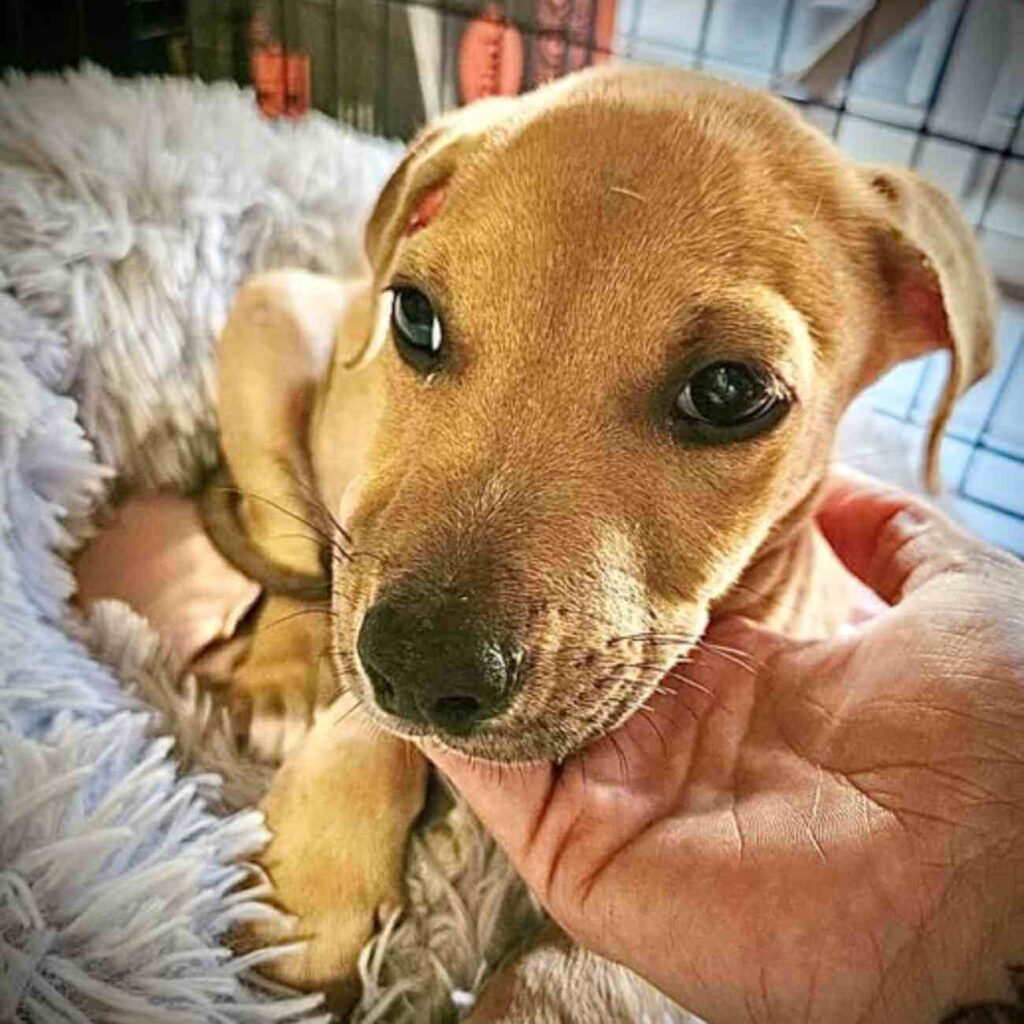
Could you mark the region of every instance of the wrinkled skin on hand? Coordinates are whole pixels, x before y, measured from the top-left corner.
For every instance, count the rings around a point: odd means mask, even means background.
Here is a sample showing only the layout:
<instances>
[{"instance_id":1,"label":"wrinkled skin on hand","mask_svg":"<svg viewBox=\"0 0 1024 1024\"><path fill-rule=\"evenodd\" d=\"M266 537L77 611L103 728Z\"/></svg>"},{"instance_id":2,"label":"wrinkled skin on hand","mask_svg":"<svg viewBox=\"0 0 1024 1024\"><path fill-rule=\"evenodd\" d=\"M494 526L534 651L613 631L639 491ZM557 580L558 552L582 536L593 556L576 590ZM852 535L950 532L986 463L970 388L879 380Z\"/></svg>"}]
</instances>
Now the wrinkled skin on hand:
<instances>
[{"instance_id":1,"label":"wrinkled skin on hand","mask_svg":"<svg viewBox=\"0 0 1024 1024\"><path fill-rule=\"evenodd\" d=\"M1016 560L971 539L926 505L858 477L836 478L820 514L821 528L845 563L891 607L837 640L794 642L736 618L711 624L708 640L739 653L726 657L706 648L626 725L562 767L545 764L500 770L433 747L425 750L462 790L555 919L581 944L631 967L709 1022L936 1022L971 1002L1015 999L1004 965L1024 957L1024 852L1024 570Z\"/></svg>"}]
</instances>

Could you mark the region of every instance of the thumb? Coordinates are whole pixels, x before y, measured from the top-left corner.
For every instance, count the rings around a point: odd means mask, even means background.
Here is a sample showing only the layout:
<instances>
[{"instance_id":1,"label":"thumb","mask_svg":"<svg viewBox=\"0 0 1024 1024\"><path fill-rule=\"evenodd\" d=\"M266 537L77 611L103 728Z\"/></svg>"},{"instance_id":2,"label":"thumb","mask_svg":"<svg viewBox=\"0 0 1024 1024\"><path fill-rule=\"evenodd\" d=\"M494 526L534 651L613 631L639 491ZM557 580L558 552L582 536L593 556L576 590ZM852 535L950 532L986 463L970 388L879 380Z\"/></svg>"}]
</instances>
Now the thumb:
<instances>
[{"instance_id":1,"label":"thumb","mask_svg":"<svg viewBox=\"0 0 1024 1024\"><path fill-rule=\"evenodd\" d=\"M890 604L898 603L904 596L938 574L962 563L965 555L978 548L979 544L928 503L895 487L848 469L835 469L830 480L817 518L822 532L845 567Z\"/></svg>"}]
</instances>

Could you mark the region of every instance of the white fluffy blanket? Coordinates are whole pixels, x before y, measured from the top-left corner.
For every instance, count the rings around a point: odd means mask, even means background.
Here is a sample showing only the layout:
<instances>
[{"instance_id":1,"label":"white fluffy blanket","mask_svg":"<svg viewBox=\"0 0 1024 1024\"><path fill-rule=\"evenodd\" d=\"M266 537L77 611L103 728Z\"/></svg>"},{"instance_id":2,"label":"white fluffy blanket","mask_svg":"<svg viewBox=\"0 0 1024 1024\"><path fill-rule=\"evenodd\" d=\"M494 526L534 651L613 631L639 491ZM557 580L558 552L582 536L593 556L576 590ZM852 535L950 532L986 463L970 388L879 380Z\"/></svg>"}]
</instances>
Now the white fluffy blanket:
<instances>
[{"instance_id":1,"label":"white fluffy blanket","mask_svg":"<svg viewBox=\"0 0 1024 1024\"><path fill-rule=\"evenodd\" d=\"M314 1000L272 990L251 970L261 954L234 958L220 943L232 923L270 910L234 889L247 873L244 861L266 838L254 806L267 780L234 749L225 723L202 702L190 680L175 679L151 630L125 607L109 602L84 622L67 606L73 584L65 562L116 489L187 488L215 457L215 426L211 396L211 346L239 281L254 270L286 264L342 274L356 269L363 216L397 155L396 147L357 136L319 115L298 124L264 122L246 91L179 80L117 80L93 67L62 77L8 77L0 87L0 1021L259 1022L298 1020L315 1014ZM460 808L414 841L409 868L410 907L364 952L361 1020L451 1021L508 940L533 922L536 912L505 863L464 810Z\"/></svg>"}]
</instances>

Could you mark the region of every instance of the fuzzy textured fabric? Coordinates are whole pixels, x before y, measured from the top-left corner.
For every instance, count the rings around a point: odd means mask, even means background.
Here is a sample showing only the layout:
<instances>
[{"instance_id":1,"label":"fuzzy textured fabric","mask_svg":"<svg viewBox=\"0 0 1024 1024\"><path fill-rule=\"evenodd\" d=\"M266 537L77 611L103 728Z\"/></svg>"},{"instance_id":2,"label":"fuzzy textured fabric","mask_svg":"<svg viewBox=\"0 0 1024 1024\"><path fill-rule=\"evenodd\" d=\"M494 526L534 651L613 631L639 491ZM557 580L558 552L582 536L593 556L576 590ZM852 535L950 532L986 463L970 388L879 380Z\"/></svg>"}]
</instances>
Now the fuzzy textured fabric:
<instances>
[{"instance_id":1,"label":"fuzzy textured fabric","mask_svg":"<svg viewBox=\"0 0 1024 1024\"><path fill-rule=\"evenodd\" d=\"M227 723L188 678L177 678L154 632L124 605L108 601L84 621L67 606L74 586L64 560L83 540L113 494L155 488L188 489L217 457L210 349L240 280L256 270L289 264L342 275L358 268L362 220L399 152L314 114L299 124L265 122L248 91L178 80L121 80L90 66L64 76L7 77L0 87L0 1019L24 1022L262 1022L323 1019L315 998L300 998L266 984L251 968L274 951L234 957L222 944L232 924L272 911L257 899L268 890L233 891L254 870L244 862L266 839L260 815L252 809L267 785L268 771L237 751ZM507 863L463 806L413 837L408 872L409 906L366 947L361 964L364 993L355 1021L456 1021L493 965L540 917ZM636 1021L683 1020L637 983Z\"/></svg>"}]
</instances>

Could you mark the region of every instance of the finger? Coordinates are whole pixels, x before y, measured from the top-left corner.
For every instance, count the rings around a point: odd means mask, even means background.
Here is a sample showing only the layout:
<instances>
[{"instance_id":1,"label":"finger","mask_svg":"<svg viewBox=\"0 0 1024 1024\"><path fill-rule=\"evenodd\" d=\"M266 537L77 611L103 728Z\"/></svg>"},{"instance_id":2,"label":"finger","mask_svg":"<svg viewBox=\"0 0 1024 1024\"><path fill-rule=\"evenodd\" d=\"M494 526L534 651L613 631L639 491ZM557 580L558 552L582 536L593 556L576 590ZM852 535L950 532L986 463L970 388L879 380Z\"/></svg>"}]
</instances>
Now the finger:
<instances>
[{"instance_id":1,"label":"finger","mask_svg":"<svg viewBox=\"0 0 1024 1024\"><path fill-rule=\"evenodd\" d=\"M558 782L558 773L551 763L521 764L502 764L470 758L446 748L435 741L424 741L419 749L434 763L464 796L475 813L520 869L528 852L531 840L537 833Z\"/></svg>"},{"instance_id":2,"label":"finger","mask_svg":"<svg viewBox=\"0 0 1024 1024\"><path fill-rule=\"evenodd\" d=\"M844 565L889 604L898 603L904 595L973 550L978 545L940 512L925 502L897 488L848 469L833 471L817 520L824 535Z\"/></svg>"}]
</instances>

